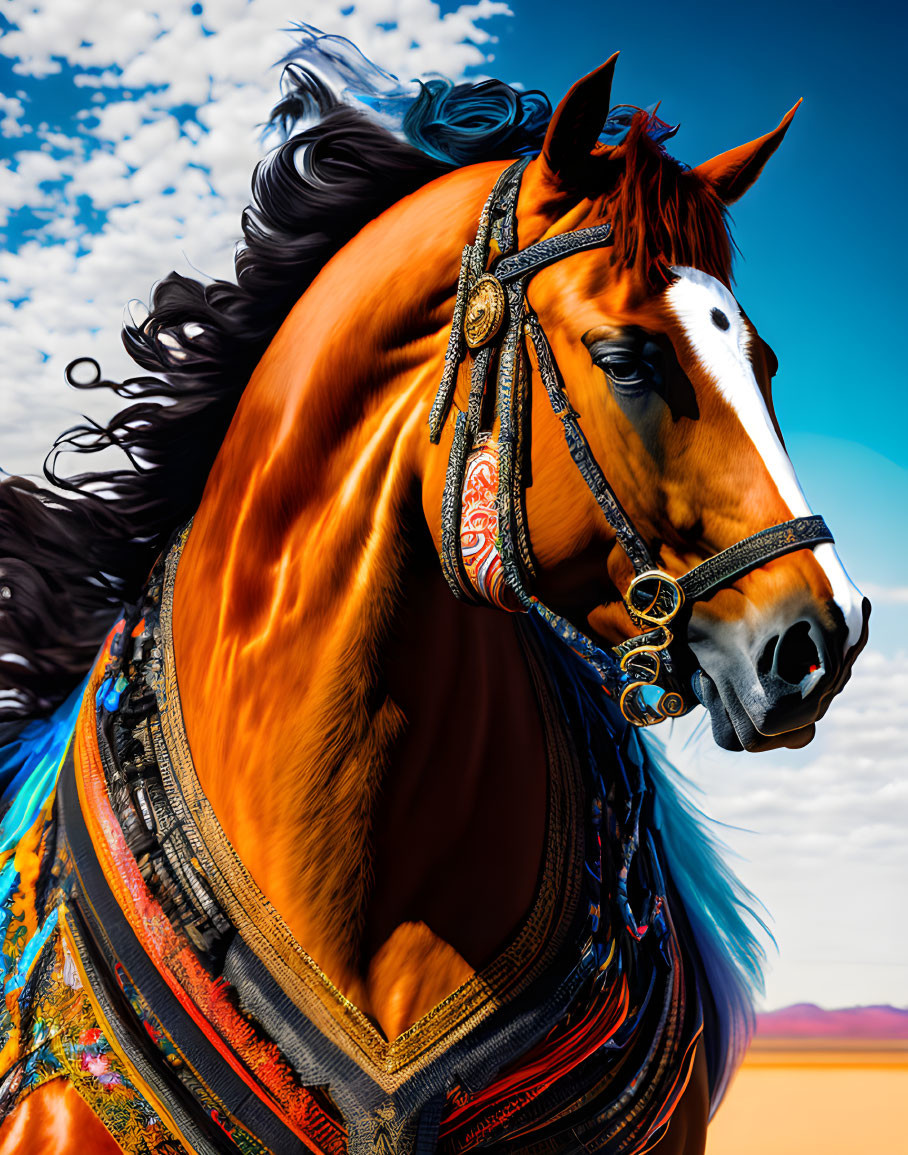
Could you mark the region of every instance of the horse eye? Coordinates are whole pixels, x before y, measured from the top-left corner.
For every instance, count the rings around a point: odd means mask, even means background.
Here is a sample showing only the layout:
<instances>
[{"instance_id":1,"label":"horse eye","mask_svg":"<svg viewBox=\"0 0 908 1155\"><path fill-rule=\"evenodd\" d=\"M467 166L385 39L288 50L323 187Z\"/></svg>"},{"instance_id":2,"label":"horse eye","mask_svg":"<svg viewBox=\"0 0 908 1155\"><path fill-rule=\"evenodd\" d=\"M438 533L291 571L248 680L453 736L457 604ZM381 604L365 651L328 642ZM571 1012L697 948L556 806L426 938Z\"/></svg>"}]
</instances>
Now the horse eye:
<instances>
[{"instance_id":1,"label":"horse eye","mask_svg":"<svg viewBox=\"0 0 908 1155\"><path fill-rule=\"evenodd\" d=\"M591 360L607 377L614 395L629 401L641 401L652 392L660 392L663 386L665 357L662 348L649 332L634 326L629 326L623 329L614 329L606 335L584 337Z\"/></svg>"},{"instance_id":2,"label":"horse eye","mask_svg":"<svg viewBox=\"0 0 908 1155\"><path fill-rule=\"evenodd\" d=\"M641 362L636 360L601 358L595 362L614 381L620 383L642 383L643 379L642 366Z\"/></svg>"},{"instance_id":3,"label":"horse eye","mask_svg":"<svg viewBox=\"0 0 908 1155\"><path fill-rule=\"evenodd\" d=\"M658 346L650 340L637 338L632 334L616 339L598 340L588 346L592 361L606 375L615 391L630 397L641 397L647 390L661 386L662 378L660 368L662 355Z\"/></svg>"}]
</instances>

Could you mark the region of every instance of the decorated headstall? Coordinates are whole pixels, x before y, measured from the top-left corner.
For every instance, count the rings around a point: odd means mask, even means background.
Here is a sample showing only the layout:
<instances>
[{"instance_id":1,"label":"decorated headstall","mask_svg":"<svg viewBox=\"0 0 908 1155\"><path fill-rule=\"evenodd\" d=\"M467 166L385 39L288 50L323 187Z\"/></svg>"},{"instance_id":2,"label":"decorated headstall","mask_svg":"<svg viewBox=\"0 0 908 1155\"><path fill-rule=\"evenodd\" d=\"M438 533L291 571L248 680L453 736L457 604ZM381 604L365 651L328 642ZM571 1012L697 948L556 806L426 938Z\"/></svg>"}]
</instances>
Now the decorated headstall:
<instances>
[{"instance_id":1,"label":"decorated headstall","mask_svg":"<svg viewBox=\"0 0 908 1155\"><path fill-rule=\"evenodd\" d=\"M456 411L442 505L441 565L450 589L462 600L536 614L590 666L629 722L643 727L687 712L697 703L689 684L682 682L670 648L675 638L670 627L685 604L711 596L717 590L776 557L834 540L821 516L798 517L751 535L676 578L661 570L626 514L594 456L566 394L545 333L526 298L527 283L540 270L568 256L612 243L610 223L553 236L516 252L516 207L522 174L529 162L526 158L507 168L497 181L483 209L475 242L464 247L451 332L442 379L429 415L430 440L437 444L450 411ZM525 519L522 469L529 442L528 345L532 346L539 373L573 459L636 572L623 599L631 621L640 632L607 652L527 590L535 575ZM456 379L468 348L473 353L467 412L452 406ZM496 387L492 398L487 385L494 372Z\"/></svg>"}]
</instances>

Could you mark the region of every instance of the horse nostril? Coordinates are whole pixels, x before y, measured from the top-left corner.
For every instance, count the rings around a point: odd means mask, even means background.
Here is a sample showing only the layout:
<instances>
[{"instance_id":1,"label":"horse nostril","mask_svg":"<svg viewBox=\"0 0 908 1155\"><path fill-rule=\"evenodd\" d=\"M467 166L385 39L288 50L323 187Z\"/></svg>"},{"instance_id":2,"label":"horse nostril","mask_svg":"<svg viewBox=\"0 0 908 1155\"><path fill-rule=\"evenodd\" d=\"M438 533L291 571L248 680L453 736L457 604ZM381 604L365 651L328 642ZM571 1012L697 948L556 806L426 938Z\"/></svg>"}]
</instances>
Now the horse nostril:
<instances>
[{"instance_id":1,"label":"horse nostril","mask_svg":"<svg viewBox=\"0 0 908 1155\"><path fill-rule=\"evenodd\" d=\"M757 662L757 671L759 676L764 677L771 673L776 647L779 641L779 635L773 635L766 643L761 654Z\"/></svg>"},{"instance_id":2,"label":"horse nostril","mask_svg":"<svg viewBox=\"0 0 908 1155\"><path fill-rule=\"evenodd\" d=\"M810 634L810 623L806 621L798 621L786 631L776 649L774 666L777 676L792 686L800 687L802 696L806 696L823 674L823 663L817 648Z\"/></svg>"}]
</instances>

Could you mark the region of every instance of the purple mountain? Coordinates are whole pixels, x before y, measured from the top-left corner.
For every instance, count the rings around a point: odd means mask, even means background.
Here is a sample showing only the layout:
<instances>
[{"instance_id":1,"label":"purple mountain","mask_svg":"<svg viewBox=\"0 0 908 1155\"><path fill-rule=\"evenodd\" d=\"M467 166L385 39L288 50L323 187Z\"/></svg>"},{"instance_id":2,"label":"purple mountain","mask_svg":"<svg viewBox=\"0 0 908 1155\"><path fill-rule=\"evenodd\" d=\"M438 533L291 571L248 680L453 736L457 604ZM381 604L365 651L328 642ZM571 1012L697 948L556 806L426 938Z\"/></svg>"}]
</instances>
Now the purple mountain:
<instances>
[{"instance_id":1,"label":"purple mountain","mask_svg":"<svg viewBox=\"0 0 908 1155\"><path fill-rule=\"evenodd\" d=\"M757 1037L811 1038L826 1037L866 1039L908 1039L908 1008L902 1009L884 1005L855 1007L832 1010L825 1010L812 1004L798 1004L757 1015Z\"/></svg>"}]
</instances>

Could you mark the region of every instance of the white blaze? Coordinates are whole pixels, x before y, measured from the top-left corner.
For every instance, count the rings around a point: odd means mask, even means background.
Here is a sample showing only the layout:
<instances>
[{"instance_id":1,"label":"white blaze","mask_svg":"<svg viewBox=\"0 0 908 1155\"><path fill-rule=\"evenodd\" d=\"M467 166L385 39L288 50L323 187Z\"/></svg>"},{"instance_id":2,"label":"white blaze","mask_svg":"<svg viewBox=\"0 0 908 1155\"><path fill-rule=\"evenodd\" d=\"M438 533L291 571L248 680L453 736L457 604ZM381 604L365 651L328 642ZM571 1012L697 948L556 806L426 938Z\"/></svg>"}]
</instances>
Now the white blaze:
<instances>
[{"instance_id":1,"label":"white blaze","mask_svg":"<svg viewBox=\"0 0 908 1155\"><path fill-rule=\"evenodd\" d=\"M666 291L667 302L702 366L711 374L720 394L733 408L761 457L782 499L795 517L808 516L812 513L798 481L791 462L778 437L756 379L749 356L750 334L737 301L724 284L699 269L676 266L671 271L677 278ZM814 547L814 554L828 578L834 598L845 618L848 630L847 650L859 639L862 625L862 596L847 574L833 546L827 543ZM722 329L712 317L716 308L727 318L728 328Z\"/></svg>"}]
</instances>

